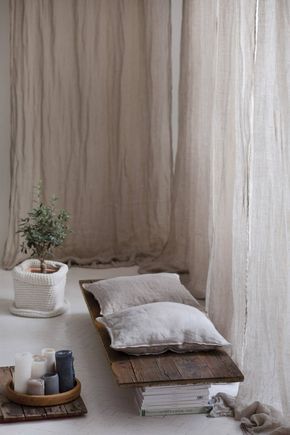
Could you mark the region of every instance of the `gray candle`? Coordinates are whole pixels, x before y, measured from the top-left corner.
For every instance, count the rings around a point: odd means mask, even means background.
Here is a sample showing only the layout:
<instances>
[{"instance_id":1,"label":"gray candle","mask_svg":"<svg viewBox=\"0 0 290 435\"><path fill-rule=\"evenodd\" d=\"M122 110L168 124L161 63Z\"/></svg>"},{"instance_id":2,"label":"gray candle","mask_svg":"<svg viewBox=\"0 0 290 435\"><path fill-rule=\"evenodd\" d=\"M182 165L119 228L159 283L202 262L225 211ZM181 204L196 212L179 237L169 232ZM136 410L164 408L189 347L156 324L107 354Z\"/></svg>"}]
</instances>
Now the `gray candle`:
<instances>
[{"instance_id":1,"label":"gray candle","mask_svg":"<svg viewBox=\"0 0 290 435\"><path fill-rule=\"evenodd\" d=\"M42 379L29 379L27 383L27 394L32 395L44 395L44 390L45 392L44 385L44 380Z\"/></svg>"},{"instance_id":2,"label":"gray candle","mask_svg":"<svg viewBox=\"0 0 290 435\"><path fill-rule=\"evenodd\" d=\"M60 393L67 391L73 388L75 383L75 375L73 363L73 358L72 351L68 350L60 350L55 353L56 361L56 370L59 376Z\"/></svg>"},{"instance_id":3,"label":"gray candle","mask_svg":"<svg viewBox=\"0 0 290 435\"><path fill-rule=\"evenodd\" d=\"M47 374L43 376L43 379L45 383L45 395L59 394L59 377L57 373L54 374Z\"/></svg>"}]
</instances>

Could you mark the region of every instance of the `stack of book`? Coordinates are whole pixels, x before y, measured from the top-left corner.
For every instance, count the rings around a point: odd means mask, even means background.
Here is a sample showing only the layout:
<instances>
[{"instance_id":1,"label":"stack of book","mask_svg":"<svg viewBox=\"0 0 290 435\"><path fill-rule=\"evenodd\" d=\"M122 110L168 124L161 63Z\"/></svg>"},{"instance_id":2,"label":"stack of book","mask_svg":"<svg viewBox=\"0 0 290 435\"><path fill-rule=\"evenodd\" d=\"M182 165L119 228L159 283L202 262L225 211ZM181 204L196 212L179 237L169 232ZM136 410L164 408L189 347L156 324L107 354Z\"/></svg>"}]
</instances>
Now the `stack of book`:
<instances>
[{"instance_id":1,"label":"stack of book","mask_svg":"<svg viewBox=\"0 0 290 435\"><path fill-rule=\"evenodd\" d=\"M209 389L210 385L206 384L197 384L195 385L180 385L137 388L135 390L135 401L141 416L167 415L176 414L191 414L206 413L212 408L209 404Z\"/></svg>"}]
</instances>

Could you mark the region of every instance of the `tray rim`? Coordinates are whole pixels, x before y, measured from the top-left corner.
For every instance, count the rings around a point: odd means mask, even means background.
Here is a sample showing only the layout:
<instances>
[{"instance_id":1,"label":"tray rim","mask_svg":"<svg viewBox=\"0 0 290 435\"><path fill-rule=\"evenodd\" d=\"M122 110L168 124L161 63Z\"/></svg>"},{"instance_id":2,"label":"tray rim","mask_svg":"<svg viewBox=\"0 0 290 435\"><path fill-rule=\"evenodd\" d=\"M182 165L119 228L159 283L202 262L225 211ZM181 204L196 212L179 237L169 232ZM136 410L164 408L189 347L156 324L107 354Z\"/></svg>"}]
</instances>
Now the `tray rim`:
<instances>
[{"instance_id":1,"label":"tray rim","mask_svg":"<svg viewBox=\"0 0 290 435\"><path fill-rule=\"evenodd\" d=\"M53 406L65 404L70 402L80 397L81 389L81 384L79 380L75 377L76 384L73 389L65 392L51 395L30 395L22 393L16 393L12 387L13 385L13 380L8 381L5 388L5 394L8 399L13 402L22 405L37 407L38 406L42 407L49 406Z\"/></svg>"}]
</instances>

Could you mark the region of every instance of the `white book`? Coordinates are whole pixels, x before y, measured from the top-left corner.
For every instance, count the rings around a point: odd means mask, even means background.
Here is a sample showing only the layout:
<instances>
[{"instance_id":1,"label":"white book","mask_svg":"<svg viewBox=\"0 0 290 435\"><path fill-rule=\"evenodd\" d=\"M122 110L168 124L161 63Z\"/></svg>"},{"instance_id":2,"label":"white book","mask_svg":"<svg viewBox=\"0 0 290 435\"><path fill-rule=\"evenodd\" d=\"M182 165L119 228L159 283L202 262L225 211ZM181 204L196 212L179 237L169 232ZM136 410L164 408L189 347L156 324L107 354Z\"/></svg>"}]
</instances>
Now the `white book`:
<instances>
[{"instance_id":1,"label":"white book","mask_svg":"<svg viewBox=\"0 0 290 435\"><path fill-rule=\"evenodd\" d=\"M162 394L166 392L166 393L170 391L175 393L187 391L192 391L207 390L209 389L211 385L209 384L187 384L185 385L176 385L170 386L167 385L155 387L147 387L139 388L143 393L144 395L151 394Z\"/></svg>"},{"instance_id":2,"label":"white book","mask_svg":"<svg viewBox=\"0 0 290 435\"><path fill-rule=\"evenodd\" d=\"M181 404L185 405L187 404L191 406L202 405L208 405L209 401L208 399L203 399L205 400L187 401L189 400L179 401L168 400L161 402L148 402L140 401L143 407L154 406L163 406L165 405L178 406Z\"/></svg>"},{"instance_id":3,"label":"white book","mask_svg":"<svg viewBox=\"0 0 290 435\"><path fill-rule=\"evenodd\" d=\"M193 403L189 402L166 402L158 404L159 403L151 404L146 404L142 403L141 406L141 408L152 408L157 407L166 408L164 407L175 408L186 407L191 406L189 407L200 406L208 406L210 402L206 401L200 401L202 402L197 402Z\"/></svg>"},{"instance_id":4,"label":"white book","mask_svg":"<svg viewBox=\"0 0 290 435\"><path fill-rule=\"evenodd\" d=\"M138 388L135 389L135 401L141 415L161 415L184 414L207 413L211 408L209 405L209 384L189 384L185 385L169 385Z\"/></svg>"},{"instance_id":5,"label":"white book","mask_svg":"<svg viewBox=\"0 0 290 435\"><path fill-rule=\"evenodd\" d=\"M204 388L188 389L190 388L174 390L164 389L157 390L151 391L153 390L147 390L143 391L141 388L137 388L138 392L142 394L144 397L149 396L159 396L164 394L167 395L188 394L195 394L193 395L200 394L206 394L209 392L209 388Z\"/></svg>"},{"instance_id":6,"label":"white book","mask_svg":"<svg viewBox=\"0 0 290 435\"><path fill-rule=\"evenodd\" d=\"M176 396L195 397L201 395L209 395L209 390L207 389L203 390L189 391L169 392L163 392L152 394L144 394L143 392L139 391L138 390L138 394L140 394L144 397L153 397L172 396Z\"/></svg>"},{"instance_id":7,"label":"white book","mask_svg":"<svg viewBox=\"0 0 290 435\"><path fill-rule=\"evenodd\" d=\"M145 404L151 404L170 403L193 403L191 404L198 403L207 403L210 397L206 396L202 397L201 396L194 398L185 398L167 397L163 397L161 401L159 398L151 399L150 400L146 398L145 399L139 396L138 396L144 405Z\"/></svg>"},{"instance_id":8,"label":"white book","mask_svg":"<svg viewBox=\"0 0 290 435\"><path fill-rule=\"evenodd\" d=\"M135 388L135 394L142 398L145 401L156 401L160 402L169 398L174 398L174 400L178 399L179 400L193 400L207 398L209 397L209 389L207 388L191 391L189 389L176 391L173 391L168 389L162 390L158 393L157 391L153 394L144 393L143 389L139 388Z\"/></svg>"},{"instance_id":9,"label":"white book","mask_svg":"<svg viewBox=\"0 0 290 435\"><path fill-rule=\"evenodd\" d=\"M192 393L168 394L162 394L158 395L144 396L143 394L138 391L134 393L145 400L152 401L156 400L161 401L166 399L167 398L171 398L183 400L194 400L202 398L208 398L209 396L209 391Z\"/></svg>"},{"instance_id":10,"label":"white book","mask_svg":"<svg viewBox=\"0 0 290 435\"><path fill-rule=\"evenodd\" d=\"M141 410L140 413L141 416L157 416L176 415L197 414L206 414L210 411L211 407L201 407L199 408L194 408L174 409L153 410Z\"/></svg>"},{"instance_id":11,"label":"white book","mask_svg":"<svg viewBox=\"0 0 290 435\"><path fill-rule=\"evenodd\" d=\"M147 409L156 407L167 408L173 408L201 406L208 406L209 402L208 403L208 398L206 398L202 400L191 401L185 400L187 401L181 401L165 400L161 402L146 402L142 400L143 399L136 395L135 400L139 405L141 409L142 408Z\"/></svg>"},{"instance_id":12,"label":"white book","mask_svg":"<svg viewBox=\"0 0 290 435\"><path fill-rule=\"evenodd\" d=\"M139 406L140 409L149 410L155 410L172 409L176 409L176 410L180 409L191 408L191 409L195 408L206 407L211 406L207 403L201 403L199 404L194 404L196 405L188 404L181 404L177 405L173 404L167 404L151 406Z\"/></svg>"},{"instance_id":13,"label":"white book","mask_svg":"<svg viewBox=\"0 0 290 435\"><path fill-rule=\"evenodd\" d=\"M158 416L173 415L194 414L204 414L209 412L211 408L210 406L192 407L186 407L178 409L174 409L170 408L166 409L165 408L161 409L150 409L152 410L146 409L141 409L137 403L137 407L139 412L141 416Z\"/></svg>"}]
</instances>

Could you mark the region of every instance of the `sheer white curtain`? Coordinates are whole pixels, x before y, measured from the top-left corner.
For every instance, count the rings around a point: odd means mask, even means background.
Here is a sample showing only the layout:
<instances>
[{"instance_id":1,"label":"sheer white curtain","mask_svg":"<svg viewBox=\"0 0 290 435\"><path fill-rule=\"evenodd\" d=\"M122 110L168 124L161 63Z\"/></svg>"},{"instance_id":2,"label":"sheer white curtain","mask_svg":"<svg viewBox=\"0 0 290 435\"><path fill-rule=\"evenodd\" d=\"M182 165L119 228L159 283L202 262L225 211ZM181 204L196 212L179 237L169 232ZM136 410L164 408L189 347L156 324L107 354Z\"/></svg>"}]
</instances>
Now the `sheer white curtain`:
<instances>
[{"instance_id":1,"label":"sheer white curtain","mask_svg":"<svg viewBox=\"0 0 290 435\"><path fill-rule=\"evenodd\" d=\"M289 278L290 218L290 151L289 146L290 134L290 5L288 1L252 1L246 2L217 2L216 83L214 97L212 143L210 222L211 250L207 292L209 313L216 324L233 342L234 355L244 370L245 380L241 387L239 397L246 401L257 399L276 406L290 416L290 282Z\"/></svg>"},{"instance_id":2,"label":"sheer white curtain","mask_svg":"<svg viewBox=\"0 0 290 435\"><path fill-rule=\"evenodd\" d=\"M170 239L166 249L181 241L179 249L169 249L171 256L169 267L176 261L175 251L190 271L192 291L200 293L207 283L207 307L211 318L224 335L233 342L233 356L244 371L245 381L240 389L239 399L248 401L259 400L275 406L290 416L290 270L289 258L290 238L290 100L290 3L286 0L234 0L184 0L180 97L180 126L173 216Z\"/></svg>"},{"instance_id":3,"label":"sheer white curtain","mask_svg":"<svg viewBox=\"0 0 290 435\"><path fill-rule=\"evenodd\" d=\"M11 81L12 103L12 145L11 149L12 175L9 230L4 259L5 267L11 267L23 258L19 251L19 241L16 232L19 220L31 208L33 187L42 178L46 197L54 193L60 198L60 205L66 207L72 215L73 233L58 254L61 259L72 259L78 263L122 261L157 255L162 249L168 237L170 211L172 166L171 131L170 0L11 0Z\"/></svg>"}]
</instances>

